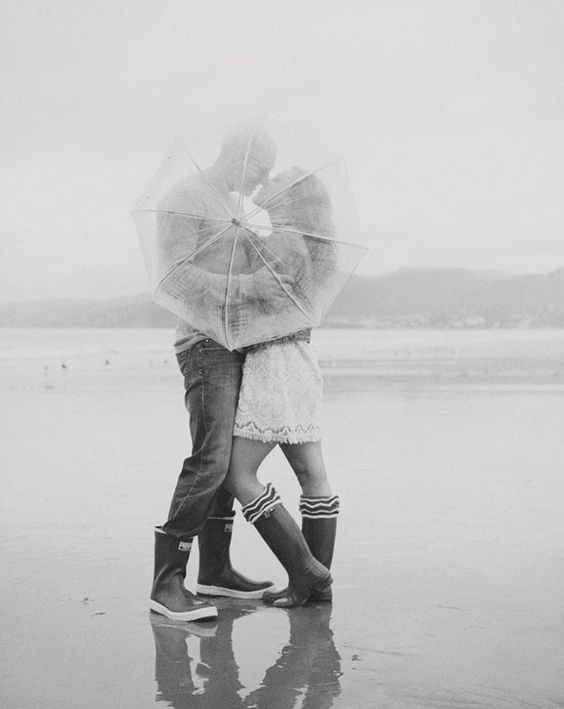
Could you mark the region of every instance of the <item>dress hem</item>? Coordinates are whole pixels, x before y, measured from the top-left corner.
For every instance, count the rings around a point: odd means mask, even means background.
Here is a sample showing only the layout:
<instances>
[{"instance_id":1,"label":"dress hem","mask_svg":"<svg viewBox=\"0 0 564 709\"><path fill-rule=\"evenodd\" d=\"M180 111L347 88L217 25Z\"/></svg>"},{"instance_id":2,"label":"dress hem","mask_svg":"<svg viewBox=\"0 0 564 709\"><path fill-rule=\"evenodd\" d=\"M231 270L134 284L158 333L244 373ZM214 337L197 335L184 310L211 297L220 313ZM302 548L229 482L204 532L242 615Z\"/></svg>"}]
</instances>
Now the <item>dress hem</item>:
<instances>
[{"instance_id":1,"label":"dress hem","mask_svg":"<svg viewBox=\"0 0 564 709\"><path fill-rule=\"evenodd\" d=\"M318 434L314 435L292 436L271 435L238 431L234 431L233 436L251 440L255 440L267 443L273 443L300 444L310 442L319 442L322 437Z\"/></svg>"}]
</instances>

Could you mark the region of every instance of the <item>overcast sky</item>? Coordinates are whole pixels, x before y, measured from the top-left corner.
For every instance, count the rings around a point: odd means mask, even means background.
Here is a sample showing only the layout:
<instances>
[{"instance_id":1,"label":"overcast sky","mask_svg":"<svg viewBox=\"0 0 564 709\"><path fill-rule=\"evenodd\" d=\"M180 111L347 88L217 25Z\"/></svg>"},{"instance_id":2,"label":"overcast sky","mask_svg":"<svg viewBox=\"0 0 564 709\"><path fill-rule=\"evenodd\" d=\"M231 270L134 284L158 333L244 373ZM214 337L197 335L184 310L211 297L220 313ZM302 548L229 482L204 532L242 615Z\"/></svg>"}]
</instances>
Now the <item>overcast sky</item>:
<instances>
[{"instance_id":1,"label":"overcast sky","mask_svg":"<svg viewBox=\"0 0 564 709\"><path fill-rule=\"evenodd\" d=\"M549 271L564 264L564 2L560 0L323 0L199 0L0 0L3 19L0 39L2 172L2 209L0 301L47 297L106 297L147 291L145 273L129 211L159 165L174 136L220 132L225 124L265 111L337 154L348 158L352 185L371 249L359 270L376 274L405 266L450 266L518 272Z\"/></svg>"}]
</instances>

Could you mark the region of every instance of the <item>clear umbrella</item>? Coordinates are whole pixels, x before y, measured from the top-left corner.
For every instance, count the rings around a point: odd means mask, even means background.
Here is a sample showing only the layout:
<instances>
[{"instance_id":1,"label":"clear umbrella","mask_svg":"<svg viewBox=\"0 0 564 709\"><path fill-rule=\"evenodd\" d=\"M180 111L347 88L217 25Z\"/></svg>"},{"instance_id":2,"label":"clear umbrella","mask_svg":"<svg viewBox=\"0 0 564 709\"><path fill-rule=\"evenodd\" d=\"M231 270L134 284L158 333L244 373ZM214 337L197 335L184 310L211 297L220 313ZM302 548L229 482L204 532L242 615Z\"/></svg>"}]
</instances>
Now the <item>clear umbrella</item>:
<instances>
[{"instance_id":1,"label":"clear umbrella","mask_svg":"<svg viewBox=\"0 0 564 709\"><path fill-rule=\"evenodd\" d=\"M140 197L133 213L155 301L230 350L280 337L319 324L366 250L351 194L344 160L330 155L303 140L273 119L265 119L229 132L214 157L202 166L180 141L175 142L148 190Z\"/></svg>"}]
</instances>

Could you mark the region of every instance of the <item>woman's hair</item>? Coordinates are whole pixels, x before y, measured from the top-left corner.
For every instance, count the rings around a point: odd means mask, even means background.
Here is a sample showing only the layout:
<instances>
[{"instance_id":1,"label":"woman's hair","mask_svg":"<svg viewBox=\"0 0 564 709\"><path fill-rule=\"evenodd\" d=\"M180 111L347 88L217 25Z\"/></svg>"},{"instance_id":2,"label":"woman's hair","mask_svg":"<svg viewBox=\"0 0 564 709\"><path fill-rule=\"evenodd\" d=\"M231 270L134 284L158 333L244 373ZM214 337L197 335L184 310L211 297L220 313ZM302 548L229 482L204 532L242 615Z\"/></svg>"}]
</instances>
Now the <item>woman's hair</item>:
<instances>
[{"instance_id":1,"label":"woman's hair","mask_svg":"<svg viewBox=\"0 0 564 709\"><path fill-rule=\"evenodd\" d=\"M288 171L291 186L285 191L285 201L286 213L291 222L291 227L302 233L310 256L313 268L319 272L332 270L336 264L337 248L334 241L335 235L331 200L328 192L320 178L304 169L297 166Z\"/></svg>"},{"instance_id":2,"label":"woman's hair","mask_svg":"<svg viewBox=\"0 0 564 709\"><path fill-rule=\"evenodd\" d=\"M289 185L281 191L279 195L273 196L266 207L274 224L280 226L289 226L303 233L328 237L332 238L334 232L330 197L321 180L315 175L302 168L295 166L283 172L284 181Z\"/></svg>"},{"instance_id":3,"label":"woman's hair","mask_svg":"<svg viewBox=\"0 0 564 709\"><path fill-rule=\"evenodd\" d=\"M257 257L252 252L261 253L273 264L272 258L278 259L295 279L294 289L309 293L315 292L315 286L323 284L335 269L337 257L331 202L328 192L320 179L303 168L295 166L274 177L277 186L272 185L272 190L277 190L262 203L262 208L268 211L272 225L273 235L262 240L253 239L253 248L249 249L249 259L258 267Z\"/></svg>"}]
</instances>

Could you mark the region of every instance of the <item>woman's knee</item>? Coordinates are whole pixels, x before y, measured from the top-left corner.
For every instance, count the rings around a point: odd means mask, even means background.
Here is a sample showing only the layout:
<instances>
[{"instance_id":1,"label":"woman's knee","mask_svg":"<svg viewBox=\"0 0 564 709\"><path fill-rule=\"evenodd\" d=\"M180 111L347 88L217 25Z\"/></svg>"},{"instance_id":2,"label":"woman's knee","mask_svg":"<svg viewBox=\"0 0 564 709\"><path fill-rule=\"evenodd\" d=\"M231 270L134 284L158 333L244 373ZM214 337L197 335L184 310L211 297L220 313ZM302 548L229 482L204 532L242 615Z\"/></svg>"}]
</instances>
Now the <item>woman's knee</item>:
<instances>
[{"instance_id":1,"label":"woman's knee","mask_svg":"<svg viewBox=\"0 0 564 709\"><path fill-rule=\"evenodd\" d=\"M321 467L311 467L309 468L294 468L294 472L299 483L302 488L324 482L327 478L325 469Z\"/></svg>"},{"instance_id":2,"label":"woman's knee","mask_svg":"<svg viewBox=\"0 0 564 709\"><path fill-rule=\"evenodd\" d=\"M227 490L229 494L237 498L238 497L237 492L237 479L233 476L229 475L229 470L223 482L223 487Z\"/></svg>"},{"instance_id":3,"label":"woman's knee","mask_svg":"<svg viewBox=\"0 0 564 709\"><path fill-rule=\"evenodd\" d=\"M249 473L255 476L263 461L274 446L273 444L238 437L234 437L231 452L231 460L230 465L237 470L239 474Z\"/></svg>"},{"instance_id":4,"label":"woman's knee","mask_svg":"<svg viewBox=\"0 0 564 709\"><path fill-rule=\"evenodd\" d=\"M314 443L308 444L289 445L282 447L283 451L295 474L303 494L320 495L328 494L326 491L330 489L327 477L326 470L319 444Z\"/></svg>"},{"instance_id":5,"label":"woman's knee","mask_svg":"<svg viewBox=\"0 0 564 709\"><path fill-rule=\"evenodd\" d=\"M291 466L298 479L315 477L316 478L325 477L326 471L323 458L318 444L305 444L285 445L282 448L284 454Z\"/></svg>"},{"instance_id":6,"label":"woman's knee","mask_svg":"<svg viewBox=\"0 0 564 709\"><path fill-rule=\"evenodd\" d=\"M228 471L224 485L238 499L247 498L250 491L256 492L258 485L257 473L260 465L273 446L269 444L235 437L233 443Z\"/></svg>"}]
</instances>

